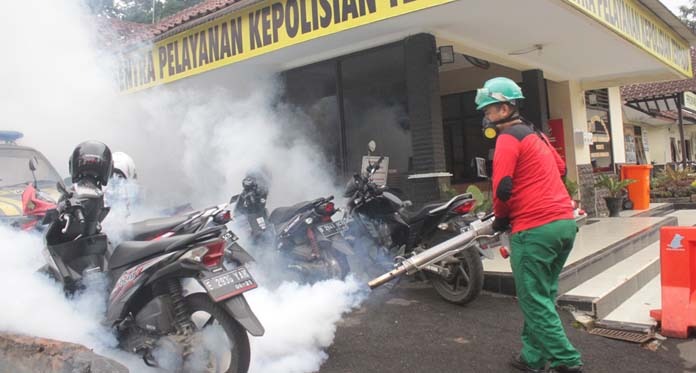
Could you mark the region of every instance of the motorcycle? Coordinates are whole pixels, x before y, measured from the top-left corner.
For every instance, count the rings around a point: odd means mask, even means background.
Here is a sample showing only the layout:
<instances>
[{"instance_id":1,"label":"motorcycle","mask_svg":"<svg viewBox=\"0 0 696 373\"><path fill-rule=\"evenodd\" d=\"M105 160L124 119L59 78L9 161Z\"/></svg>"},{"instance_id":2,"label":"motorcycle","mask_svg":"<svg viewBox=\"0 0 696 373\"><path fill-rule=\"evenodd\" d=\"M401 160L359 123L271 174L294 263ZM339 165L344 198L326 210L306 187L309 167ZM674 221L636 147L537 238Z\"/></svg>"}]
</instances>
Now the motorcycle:
<instances>
[{"instance_id":1,"label":"motorcycle","mask_svg":"<svg viewBox=\"0 0 696 373\"><path fill-rule=\"evenodd\" d=\"M333 278L344 279L350 271L347 256L354 255L352 250L342 236L347 228L342 221L332 222L332 216L338 211L332 201L333 195L326 198L319 198L313 201L302 202L289 207L281 207L272 211L269 220L275 229L276 235L274 246L280 257L286 261L287 267L300 275L303 280L310 281Z\"/></svg>"},{"instance_id":2,"label":"motorcycle","mask_svg":"<svg viewBox=\"0 0 696 373\"><path fill-rule=\"evenodd\" d=\"M449 239L397 263L394 269L368 282L368 286L372 289L379 287L390 281L403 275L411 275L425 270L429 267L438 263L448 258L456 257L460 253L473 249L476 245L485 245L492 244L499 245L505 235L493 230L493 224L494 218L492 214L488 214L480 219L475 219L471 222L466 231ZM506 249L504 246L499 246L501 250Z\"/></svg>"},{"instance_id":3,"label":"motorcycle","mask_svg":"<svg viewBox=\"0 0 696 373\"><path fill-rule=\"evenodd\" d=\"M181 235L198 233L212 227L225 226L232 220L229 204L222 204L204 209L190 212L178 216L148 219L130 224L127 230L129 234L128 239L135 241L157 241L162 239ZM239 265L247 265L255 260L238 242L238 237L234 234L232 230L227 230L226 233L225 259L233 262Z\"/></svg>"},{"instance_id":4,"label":"motorcycle","mask_svg":"<svg viewBox=\"0 0 696 373\"><path fill-rule=\"evenodd\" d=\"M101 223L110 210L105 207L101 188L92 182L82 180L68 191L61 184L57 185L62 195L56 209L49 211L43 221L50 224L45 236L46 245L43 251L47 264L40 270L61 283L68 294L84 288L86 278L95 273L104 274L108 280L109 295L105 322L116 331L120 348L140 355L148 366L159 366L170 371L184 371L247 372L250 360L250 348L247 333L256 336L264 335L264 329L245 300L244 293L258 286L244 266L238 266L228 269L222 263L223 250L229 237L224 226L216 226L192 233L160 238L154 241L124 242L114 247L108 244L107 236L101 232ZM211 351L200 351L205 332L211 326L225 335L224 356L219 356ZM183 366L165 366L164 360L157 356L176 356ZM197 360L202 366L192 366Z\"/></svg>"},{"instance_id":5,"label":"motorcycle","mask_svg":"<svg viewBox=\"0 0 696 373\"><path fill-rule=\"evenodd\" d=\"M273 242L274 236L273 228L268 222L268 212L266 207L266 203L268 192L266 188L258 183L255 177L248 176L243 179L242 184L243 189L241 193L232 197L229 204L235 204L234 211L234 217L240 216L244 218L248 224L250 235L254 243L261 244Z\"/></svg>"},{"instance_id":6,"label":"motorcycle","mask_svg":"<svg viewBox=\"0 0 696 373\"><path fill-rule=\"evenodd\" d=\"M419 254L468 230L475 217L470 214L475 205L475 201L470 193L458 195L444 203L430 203L415 211L408 209L410 202L401 200L388 186L374 184L372 179L384 158L382 155L376 163L369 164L364 175L357 174L348 182L344 196L349 199L344 218L350 228L349 235L353 237L353 247L364 247L373 261L378 261L382 258L392 262L400 262ZM482 256L488 256L487 246L476 244L420 268L424 276L442 298L450 302L464 305L476 299L482 289L484 273L482 263ZM370 153L374 151L375 143L370 142Z\"/></svg>"}]
</instances>

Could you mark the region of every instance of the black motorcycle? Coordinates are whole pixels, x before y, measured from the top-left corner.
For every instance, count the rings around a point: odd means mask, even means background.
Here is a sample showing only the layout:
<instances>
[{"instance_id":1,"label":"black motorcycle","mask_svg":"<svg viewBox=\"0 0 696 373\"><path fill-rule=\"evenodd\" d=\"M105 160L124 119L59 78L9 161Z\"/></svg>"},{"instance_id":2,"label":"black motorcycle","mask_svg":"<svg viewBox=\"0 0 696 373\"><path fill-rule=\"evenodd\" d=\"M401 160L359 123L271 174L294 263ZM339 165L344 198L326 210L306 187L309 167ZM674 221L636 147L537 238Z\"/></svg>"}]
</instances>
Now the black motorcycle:
<instances>
[{"instance_id":1,"label":"black motorcycle","mask_svg":"<svg viewBox=\"0 0 696 373\"><path fill-rule=\"evenodd\" d=\"M250 361L250 349L247 332L255 336L264 335L264 329L246 301L243 293L258 287L244 265L228 269L222 263L223 252L229 238L225 226L216 226L192 233L160 238L152 241L124 242L115 247L110 247L106 235L101 232L101 223L108 213L100 186L83 180L69 191L59 184L62 197L56 209L47 214L45 221L50 224L45 236L46 246L43 253L48 264L42 270L62 283L67 292L79 291L84 286L86 277L94 273L104 273L108 279L110 292L105 322L116 331L121 349L141 355L146 365L162 367L170 371L177 369L185 371L247 372ZM203 330L212 326L226 336L223 356L207 351L201 351ZM171 368L156 358L160 353L177 357L181 364ZM192 366L191 360L196 360L201 365Z\"/></svg>"},{"instance_id":2,"label":"black motorcycle","mask_svg":"<svg viewBox=\"0 0 696 373\"><path fill-rule=\"evenodd\" d=\"M364 248L370 258L376 261L391 261L390 265L400 262L458 235L468 229L467 224L475 219L469 214L475 205L475 201L470 194L461 194L444 203L436 203L428 204L416 211L409 210L410 203L399 198L396 192L385 186L375 184L372 180L384 157L380 157L376 163L368 165L365 175L356 174L348 183L344 195L348 200L345 219L350 229L349 233L354 248ZM478 296L483 286L483 268L481 260L483 249L476 245L422 268L422 272L442 298L450 302L460 304L467 304Z\"/></svg>"},{"instance_id":3,"label":"black motorcycle","mask_svg":"<svg viewBox=\"0 0 696 373\"><path fill-rule=\"evenodd\" d=\"M350 271L347 256L354 254L342 235L347 228L342 221L333 222L332 217L337 211L333 202L333 196L326 198L320 198L313 201L302 202L289 207L281 207L274 210L269 217L269 222L273 225L276 236L274 246L281 259L285 260L287 267L300 275L303 280L312 281L334 278L342 279L346 277Z\"/></svg>"},{"instance_id":4,"label":"black motorcycle","mask_svg":"<svg viewBox=\"0 0 696 373\"><path fill-rule=\"evenodd\" d=\"M242 182L242 192L232 197L229 203L235 206L233 211L235 218L240 217L246 221L252 241L256 244L265 244L272 243L274 239L274 234L272 227L269 223L268 212L266 206L268 191L266 187L258 182L255 176L246 176Z\"/></svg>"}]
</instances>

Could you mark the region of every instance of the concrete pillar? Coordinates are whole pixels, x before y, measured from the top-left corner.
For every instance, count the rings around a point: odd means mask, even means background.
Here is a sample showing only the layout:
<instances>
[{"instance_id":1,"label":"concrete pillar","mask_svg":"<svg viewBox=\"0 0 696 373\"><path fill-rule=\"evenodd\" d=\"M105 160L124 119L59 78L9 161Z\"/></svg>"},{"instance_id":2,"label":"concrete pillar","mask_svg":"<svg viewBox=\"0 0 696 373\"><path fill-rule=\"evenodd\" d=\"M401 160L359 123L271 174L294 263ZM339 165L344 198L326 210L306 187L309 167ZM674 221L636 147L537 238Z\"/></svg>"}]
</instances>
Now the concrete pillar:
<instances>
[{"instance_id":1,"label":"concrete pillar","mask_svg":"<svg viewBox=\"0 0 696 373\"><path fill-rule=\"evenodd\" d=\"M624 138L623 109L623 105L619 87L608 88L609 106L609 118L611 130L612 152L614 163L618 165L626 163Z\"/></svg>"},{"instance_id":2,"label":"concrete pillar","mask_svg":"<svg viewBox=\"0 0 696 373\"><path fill-rule=\"evenodd\" d=\"M541 130L548 133L548 123L549 115L547 97L547 89L542 70L530 70L522 72L523 86L523 91L525 98L521 112L522 116L529 120Z\"/></svg>"},{"instance_id":3,"label":"concrete pillar","mask_svg":"<svg viewBox=\"0 0 696 373\"><path fill-rule=\"evenodd\" d=\"M573 180L578 180L578 174L577 165L590 164L590 156L589 147L585 145L575 145L574 134L576 130L583 131L587 131L587 117L584 99L584 92L581 88L579 83L575 81L555 82L549 81L547 85L548 89L550 119L562 119L564 126L564 138L566 146L566 161L568 168L568 176Z\"/></svg>"},{"instance_id":4,"label":"concrete pillar","mask_svg":"<svg viewBox=\"0 0 696 373\"><path fill-rule=\"evenodd\" d=\"M418 34L405 39L404 44L408 105L413 151L411 174L424 174L438 172L444 172L446 168L443 133L442 112L439 83L439 64L437 58L436 41L434 36L429 34ZM407 181L409 196L414 203L418 204L441 199L440 190L440 184L448 184L449 180L439 180L435 178Z\"/></svg>"}]
</instances>

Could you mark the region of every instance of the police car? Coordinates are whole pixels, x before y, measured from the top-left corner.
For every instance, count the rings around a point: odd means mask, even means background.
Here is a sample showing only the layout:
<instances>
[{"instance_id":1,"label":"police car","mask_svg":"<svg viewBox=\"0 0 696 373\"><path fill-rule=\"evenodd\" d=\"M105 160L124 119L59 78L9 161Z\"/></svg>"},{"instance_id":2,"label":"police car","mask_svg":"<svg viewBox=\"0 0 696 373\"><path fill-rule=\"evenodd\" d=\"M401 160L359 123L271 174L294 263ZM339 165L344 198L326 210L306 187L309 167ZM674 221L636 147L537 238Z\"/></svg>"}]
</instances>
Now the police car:
<instances>
[{"instance_id":1,"label":"police car","mask_svg":"<svg viewBox=\"0 0 696 373\"><path fill-rule=\"evenodd\" d=\"M46 210L52 207L60 195L56 187L57 183L62 182L61 177L45 156L35 149L17 145L16 141L23 137L22 133L14 131L0 131L0 222L27 229L31 228L42 218Z\"/></svg>"}]
</instances>

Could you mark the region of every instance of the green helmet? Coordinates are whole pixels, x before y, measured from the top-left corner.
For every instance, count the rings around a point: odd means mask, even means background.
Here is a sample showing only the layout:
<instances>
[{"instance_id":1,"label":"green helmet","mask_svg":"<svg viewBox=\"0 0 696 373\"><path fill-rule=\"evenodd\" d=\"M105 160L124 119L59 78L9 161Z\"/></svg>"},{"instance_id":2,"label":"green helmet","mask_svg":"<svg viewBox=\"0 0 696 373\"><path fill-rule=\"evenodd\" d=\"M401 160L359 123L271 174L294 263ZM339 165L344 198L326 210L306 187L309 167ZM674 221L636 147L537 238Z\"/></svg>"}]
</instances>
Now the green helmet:
<instances>
[{"instance_id":1,"label":"green helmet","mask_svg":"<svg viewBox=\"0 0 696 373\"><path fill-rule=\"evenodd\" d=\"M477 110L481 110L487 106L497 103L507 102L514 105L516 100L520 100L525 98L520 87L511 79L503 77L496 77L485 82L484 87L477 90L475 101L477 105Z\"/></svg>"}]
</instances>

